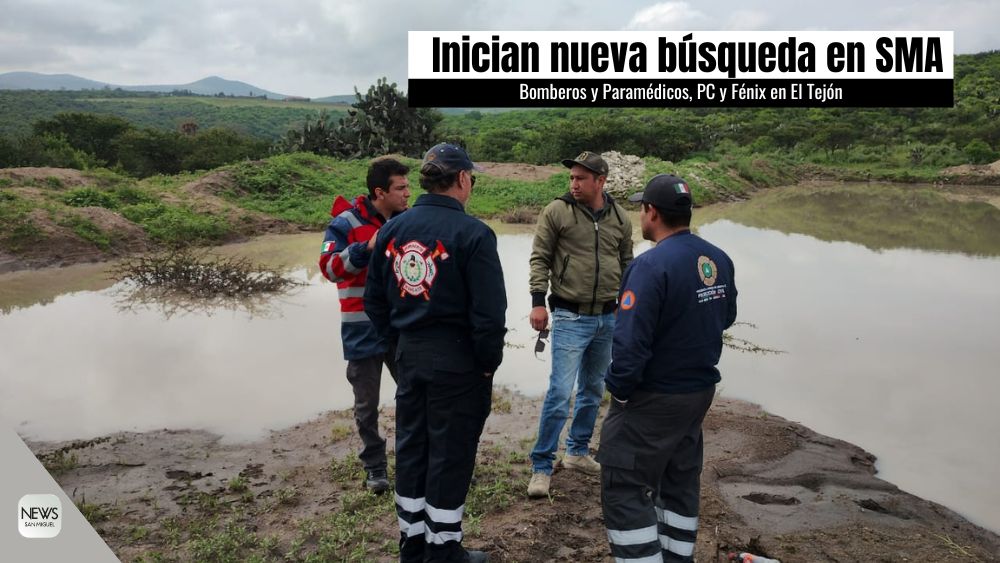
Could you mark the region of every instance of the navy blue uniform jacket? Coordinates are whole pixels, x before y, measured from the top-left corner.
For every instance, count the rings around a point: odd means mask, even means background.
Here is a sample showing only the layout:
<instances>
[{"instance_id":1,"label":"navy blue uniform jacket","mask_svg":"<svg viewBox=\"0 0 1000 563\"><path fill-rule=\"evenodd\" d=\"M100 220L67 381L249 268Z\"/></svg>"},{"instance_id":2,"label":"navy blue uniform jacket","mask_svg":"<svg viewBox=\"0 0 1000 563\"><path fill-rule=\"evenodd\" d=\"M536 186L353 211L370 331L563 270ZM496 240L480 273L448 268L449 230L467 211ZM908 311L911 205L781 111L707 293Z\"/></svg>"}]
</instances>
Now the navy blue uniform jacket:
<instances>
[{"instance_id":1,"label":"navy blue uniform jacket","mask_svg":"<svg viewBox=\"0 0 1000 563\"><path fill-rule=\"evenodd\" d=\"M422 194L410 210L388 222L378 232L365 287L364 308L379 333L394 342L401 333L450 336L458 334L471 339L476 371L492 374L501 363L504 345L506 301L505 285L494 232L483 222L466 214L461 203L452 197L436 194Z\"/></svg>"},{"instance_id":2,"label":"navy blue uniform jacket","mask_svg":"<svg viewBox=\"0 0 1000 563\"><path fill-rule=\"evenodd\" d=\"M663 393L687 393L705 389L721 381L717 366L722 350L722 333L737 319L736 290L732 260L721 250L685 229L661 241L655 247L635 258L624 273L613 340L612 362L605 377L607 387L614 397L626 401L636 389Z\"/></svg>"}]
</instances>

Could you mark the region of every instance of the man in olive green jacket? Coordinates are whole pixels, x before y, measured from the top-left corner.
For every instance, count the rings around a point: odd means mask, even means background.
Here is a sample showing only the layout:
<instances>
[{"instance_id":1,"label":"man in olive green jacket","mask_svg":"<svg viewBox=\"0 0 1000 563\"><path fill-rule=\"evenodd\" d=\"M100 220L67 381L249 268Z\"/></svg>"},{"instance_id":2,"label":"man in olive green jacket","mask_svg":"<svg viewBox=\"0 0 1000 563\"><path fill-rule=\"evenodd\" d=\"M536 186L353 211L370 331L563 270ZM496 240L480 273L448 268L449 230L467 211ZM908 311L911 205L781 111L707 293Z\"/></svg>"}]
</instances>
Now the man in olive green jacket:
<instances>
[{"instance_id":1,"label":"man in olive green jacket","mask_svg":"<svg viewBox=\"0 0 1000 563\"><path fill-rule=\"evenodd\" d=\"M576 382L577 391L563 466L594 475L600 474L600 465L590 456L589 446L604 389L603 375L610 362L617 299L622 273L633 257L632 226L626 211L603 191L608 171L608 164L597 153L585 152L575 159L564 160L563 164L570 169L570 191L546 206L538 220L531 257L530 285L532 308L529 318L533 329L540 331L549 325L545 299L550 290L549 301L552 311L552 372L540 418L538 440L532 452L533 475L528 488L529 497L547 497L559 438L567 418L571 393Z\"/></svg>"}]
</instances>

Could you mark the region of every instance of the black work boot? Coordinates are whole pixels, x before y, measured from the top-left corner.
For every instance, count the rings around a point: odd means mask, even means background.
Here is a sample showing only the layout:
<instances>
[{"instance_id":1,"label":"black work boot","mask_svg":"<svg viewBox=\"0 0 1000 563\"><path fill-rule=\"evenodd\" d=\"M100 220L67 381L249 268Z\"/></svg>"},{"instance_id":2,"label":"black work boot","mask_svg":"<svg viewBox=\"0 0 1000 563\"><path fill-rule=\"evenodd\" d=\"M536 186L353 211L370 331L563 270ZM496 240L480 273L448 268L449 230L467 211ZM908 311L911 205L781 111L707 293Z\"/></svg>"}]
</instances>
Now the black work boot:
<instances>
[{"instance_id":1,"label":"black work boot","mask_svg":"<svg viewBox=\"0 0 1000 563\"><path fill-rule=\"evenodd\" d=\"M387 476L387 472L385 468L379 469L366 470L366 476L365 485L373 494L380 495L389 490L390 486Z\"/></svg>"}]
</instances>

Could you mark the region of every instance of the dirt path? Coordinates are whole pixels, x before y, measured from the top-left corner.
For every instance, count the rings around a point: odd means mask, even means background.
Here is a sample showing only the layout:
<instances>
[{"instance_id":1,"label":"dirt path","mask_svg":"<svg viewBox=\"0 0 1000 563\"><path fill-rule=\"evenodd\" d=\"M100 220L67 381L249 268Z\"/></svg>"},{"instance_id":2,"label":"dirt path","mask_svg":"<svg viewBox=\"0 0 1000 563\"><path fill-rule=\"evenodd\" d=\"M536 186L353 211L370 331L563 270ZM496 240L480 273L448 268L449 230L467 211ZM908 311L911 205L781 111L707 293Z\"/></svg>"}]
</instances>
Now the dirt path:
<instances>
[{"instance_id":1,"label":"dirt path","mask_svg":"<svg viewBox=\"0 0 1000 563\"><path fill-rule=\"evenodd\" d=\"M349 412L332 412L250 443L226 444L206 432L165 430L145 433L120 433L84 443L29 443L33 450L51 467L64 490L79 503L120 559L243 560L255 556L263 560L303 561L308 560L392 561L395 557L396 521L390 496L375 497L359 489L360 468L354 454L359 445ZM719 398L705 421L706 461L702 486L703 503L696 555L698 561L720 561L728 551L750 550L786 561L999 561L1000 537L973 525L941 505L917 498L874 476L874 458L858 447L814 433L803 426L766 413L748 403ZM481 443L477 479L467 503L467 546L487 549L496 561L609 561L599 502L599 479L565 470L555 472L549 500L529 500L524 493L530 470L526 458L536 430L539 401L501 390L495 394L494 407ZM392 409L385 409L382 425L391 438Z\"/></svg>"}]
</instances>

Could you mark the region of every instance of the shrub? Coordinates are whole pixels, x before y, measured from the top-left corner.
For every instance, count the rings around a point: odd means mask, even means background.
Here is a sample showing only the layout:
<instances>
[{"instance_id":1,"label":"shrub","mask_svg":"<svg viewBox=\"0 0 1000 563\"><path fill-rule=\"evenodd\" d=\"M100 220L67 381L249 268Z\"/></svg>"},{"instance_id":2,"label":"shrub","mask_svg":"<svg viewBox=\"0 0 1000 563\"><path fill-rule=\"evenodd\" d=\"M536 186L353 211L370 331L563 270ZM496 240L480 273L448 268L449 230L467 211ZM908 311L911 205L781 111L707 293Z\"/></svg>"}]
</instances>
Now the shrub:
<instances>
[{"instance_id":1,"label":"shrub","mask_svg":"<svg viewBox=\"0 0 1000 563\"><path fill-rule=\"evenodd\" d=\"M74 207L102 207L108 209L117 209L119 205L118 200L112 194L88 187L74 189L64 194L62 199L65 204Z\"/></svg>"}]
</instances>

